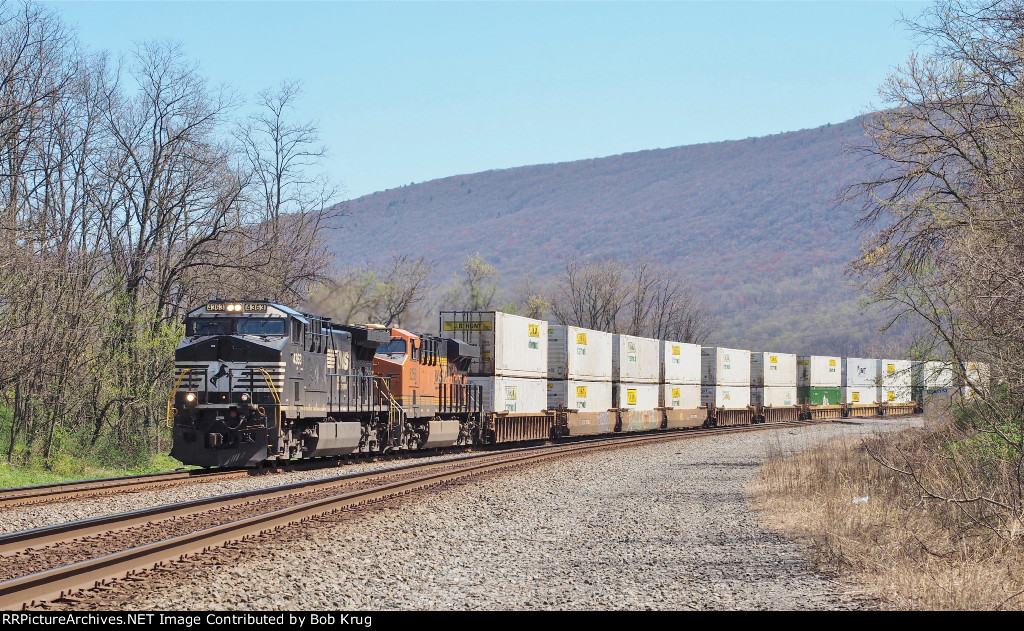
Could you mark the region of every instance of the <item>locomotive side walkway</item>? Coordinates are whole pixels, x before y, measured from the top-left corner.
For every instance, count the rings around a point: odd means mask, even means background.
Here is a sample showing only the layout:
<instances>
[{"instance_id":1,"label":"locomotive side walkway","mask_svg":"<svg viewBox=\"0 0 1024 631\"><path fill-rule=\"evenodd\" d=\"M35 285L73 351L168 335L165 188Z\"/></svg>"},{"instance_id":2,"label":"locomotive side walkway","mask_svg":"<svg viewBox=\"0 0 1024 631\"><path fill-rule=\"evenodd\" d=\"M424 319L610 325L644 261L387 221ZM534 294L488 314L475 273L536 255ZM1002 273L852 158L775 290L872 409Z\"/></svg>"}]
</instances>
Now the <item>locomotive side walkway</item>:
<instances>
[{"instance_id":1,"label":"locomotive side walkway","mask_svg":"<svg viewBox=\"0 0 1024 631\"><path fill-rule=\"evenodd\" d=\"M763 529L744 492L758 466L770 452L796 451L820 440L902 428L918 421L865 419L863 424L835 424L707 437L582 456L486 478L293 527L210 554L103 595L103 601L84 600L71 608L201 609L856 609L873 605L843 594L843 587L812 571L794 544Z\"/></svg>"}]
</instances>

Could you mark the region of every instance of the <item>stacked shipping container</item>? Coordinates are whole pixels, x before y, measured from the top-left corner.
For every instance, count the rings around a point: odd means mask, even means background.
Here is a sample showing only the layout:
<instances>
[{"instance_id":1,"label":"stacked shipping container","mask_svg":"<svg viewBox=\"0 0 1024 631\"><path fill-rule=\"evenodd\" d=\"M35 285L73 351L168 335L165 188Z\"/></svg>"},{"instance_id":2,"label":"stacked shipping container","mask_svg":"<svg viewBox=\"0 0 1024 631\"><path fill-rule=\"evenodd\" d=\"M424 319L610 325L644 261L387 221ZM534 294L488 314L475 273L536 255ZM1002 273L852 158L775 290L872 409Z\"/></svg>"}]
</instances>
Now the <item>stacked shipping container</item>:
<instances>
[{"instance_id":1,"label":"stacked shipping container","mask_svg":"<svg viewBox=\"0 0 1024 631\"><path fill-rule=\"evenodd\" d=\"M867 405L878 404L878 373L877 360L860 358L842 358L842 402L847 404L860 405Z\"/></svg>"},{"instance_id":2,"label":"stacked shipping container","mask_svg":"<svg viewBox=\"0 0 1024 631\"><path fill-rule=\"evenodd\" d=\"M798 377L797 382L797 397L800 402L812 405L836 405L840 403L842 378L841 369L841 358L833 356L814 356L802 355L797 358Z\"/></svg>"},{"instance_id":3,"label":"stacked shipping container","mask_svg":"<svg viewBox=\"0 0 1024 631\"><path fill-rule=\"evenodd\" d=\"M906 403L912 401L912 366L909 360L877 360L879 380L878 397L879 402Z\"/></svg>"},{"instance_id":4,"label":"stacked shipping container","mask_svg":"<svg viewBox=\"0 0 1024 631\"><path fill-rule=\"evenodd\" d=\"M660 340L627 335L615 334L613 338L612 370L613 374L613 407L618 408L640 410L652 410L659 405L659 389L660 371L659 352Z\"/></svg>"},{"instance_id":5,"label":"stacked shipping container","mask_svg":"<svg viewBox=\"0 0 1024 631\"><path fill-rule=\"evenodd\" d=\"M984 392L989 386L991 375L988 364L980 362L974 362L968 361L964 367L965 371L964 380L961 390L963 398L969 400L975 398L977 395L976 391Z\"/></svg>"},{"instance_id":6,"label":"stacked shipping container","mask_svg":"<svg viewBox=\"0 0 1024 631\"><path fill-rule=\"evenodd\" d=\"M481 355L470 364L468 383L482 386L484 412L537 413L547 408L547 377L548 373L547 322L495 311L442 311L440 315L440 332L442 336L453 337L478 346Z\"/></svg>"},{"instance_id":7,"label":"stacked shipping container","mask_svg":"<svg viewBox=\"0 0 1024 631\"><path fill-rule=\"evenodd\" d=\"M797 375L796 364L796 354L757 352L750 355L750 381L751 391L750 404L771 407L785 407L797 405L796 386Z\"/></svg>"},{"instance_id":8,"label":"stacked shipping container","mask_svg":"<svg viewBox=\"0 0 1024 631\"><path fill-rule=\"evenodd\" d=\"M952 363L938 361L912 362L912 377L913 397L916 398L923 395L943 395L952 394L954 387L954 375Z\"/></svg>"},{"instance_id":9,"label":"stacked shipping container","mask_svg":"<svg viewBox=\"0 0 1024 631\"><path fill-rule=\"evenodd\" d=\"M547 408L553 409L559 406L582 411L604 411L612 408L612 334L604 332L563 325L550 325L547 330L548 341Z\"/></svg>"},{"instance_id":10,"label":"stacked shipping container","mask_svg":"<svg viewBox=\"0 0 1024 631\"><path fill-rule=\"evenodd\" d=\"M806 402L815 405L857 404L870 405L882 401L901 403L913 401L913 392L948 392L956 385L951 364L940 362L918 362L768 353L698 345L602 332L564 325L549 325L545 321L494 311L443 311L440 315L440 333L479 346L480 356L469 365L469 383L482 386L484 412L536 413L559 406L582 411L604 412L616 408L634 412L623 421L645 427L650 421L644 413L659 407L675 410L694 410L701 406L739 410L750 405L786 407ZM987 365L973 362L965 366L967 379L978 385L987 385ZM963 386L963 396L971 396L970 387Z\"/></svg>"},{"instance_id":11,"label":"stacked shipping container","mask_svg":"<svg viewBox=\"0 0 1024 631\"><path fill-rule=\"evenodd\" d=\"M701 403L710 407L732 409L745 408L750 404L751 395L750 390L750 351L706 346L701 348Z\"/></svg>"},{"instance_id":12,"label":"stacked shipping container","mask_svg":"<svg viewBox=\"0 0 1024 631\"><path fill-rule=\"evenodd\" d=\"M701 404L701 346L694 344L669 341L662 341L659 346L660 352L660 373L659 406L677 409L697 409Z\"/></svg>"}]
</instances>

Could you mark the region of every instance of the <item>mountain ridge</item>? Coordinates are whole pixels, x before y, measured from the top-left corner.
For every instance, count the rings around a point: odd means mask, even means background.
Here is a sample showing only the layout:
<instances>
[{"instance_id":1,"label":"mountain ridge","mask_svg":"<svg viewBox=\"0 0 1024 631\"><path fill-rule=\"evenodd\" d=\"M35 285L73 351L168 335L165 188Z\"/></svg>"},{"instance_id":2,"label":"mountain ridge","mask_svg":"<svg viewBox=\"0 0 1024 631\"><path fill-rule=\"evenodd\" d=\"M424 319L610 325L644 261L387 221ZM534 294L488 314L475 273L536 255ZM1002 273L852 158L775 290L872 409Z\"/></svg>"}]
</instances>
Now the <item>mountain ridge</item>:
<instances>
[{"instance_id":1,"label":"mountain ridge","mask_svg":"<svg viewBox=\"0 0 1024 631\"><path fill-rule=\"evenodd\" d=\"M647 254L684 274L720 323L715 343L788 352L859 352L885 341L876 331L885 319L874 309L862 315L858 296L844 275L846 264L857 255L864 232L855 207L835 201L839 190L871 176L864 163L845 150L863 140L862 116L847 122L760 137L631 152L582 160L499 169L446 177L378 192L345 202L347 215L339 219L331 240L340 267L383 261L393 252L425 256L437 262L436 277L443 284L460 268L466 255L480 251L502 274L502 289L514 288L528 274L536 283L553 282L573 256L627 258L635 253Z\"/></svg>"}]
</instances>

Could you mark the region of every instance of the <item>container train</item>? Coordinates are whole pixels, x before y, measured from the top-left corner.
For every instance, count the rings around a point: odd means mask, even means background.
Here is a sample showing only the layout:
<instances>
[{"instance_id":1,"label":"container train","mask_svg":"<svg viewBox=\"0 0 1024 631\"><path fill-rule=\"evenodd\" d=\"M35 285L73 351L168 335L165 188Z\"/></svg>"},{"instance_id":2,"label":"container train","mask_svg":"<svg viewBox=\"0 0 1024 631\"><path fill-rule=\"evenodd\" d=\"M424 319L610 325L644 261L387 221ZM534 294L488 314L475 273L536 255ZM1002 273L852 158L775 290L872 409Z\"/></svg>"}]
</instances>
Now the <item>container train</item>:
<instances>
[{"instance_id":1,"label":"container train","mask_svg":"<svg viewBox=\"0 0 1024 631\"><path fill-rule=\"evenodd\" d=\"M732 407L678 397L684 386L664 382L665 365L671 373L683 345L660 341L661 383L646 364L658 360L659 354L626 336L616 336L615 371L633 375L638 384L613 382L612 405L587 408L587 390L608 391L607 357L595 362L594 339L607 335L494 312L442 312L437 336L374 325L343 325L269 301L211 301L190 311L185 318L185 336L175 352L175 386L168 404L168 421L173 433L171 456L185 464L206 467L255 467L298 459L536 441L612 433L751 424L805 419L913 413L921 401L867 403L793 401L791 405L765 405L763 401L740 401ZM536 403L536 387L556 391L549 384L571 385L572 393L554 406ZM545 379L556 363L595 381L549 382ZM662 392L657 404L637 405L653 385ZM586 374L587 361L601 369L601 375Z\"/></svg>"}]
</instances>

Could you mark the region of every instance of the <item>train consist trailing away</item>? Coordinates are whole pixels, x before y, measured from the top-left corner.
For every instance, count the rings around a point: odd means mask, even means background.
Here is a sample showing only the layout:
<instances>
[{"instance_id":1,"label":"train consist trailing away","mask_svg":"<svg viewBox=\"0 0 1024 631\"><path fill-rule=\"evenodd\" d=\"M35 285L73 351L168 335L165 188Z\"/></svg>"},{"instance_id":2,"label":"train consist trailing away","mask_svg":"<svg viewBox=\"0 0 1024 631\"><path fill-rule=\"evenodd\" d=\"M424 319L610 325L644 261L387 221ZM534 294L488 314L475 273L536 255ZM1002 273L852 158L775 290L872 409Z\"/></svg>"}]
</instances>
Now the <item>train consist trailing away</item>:
<instances>
[{"instance_id":1,"label":"train consist trailing away","mask_svg":"<svg viewBox=\"0 0 1024 631\"><path fill-rule=\"evenodd\" d=\"M542 440L585 435L913 412L920 404L922 392L953 388L952 369L946 364L761 353L599 332L498 312L441 312L438 336L373 325L343 325L269 301L216 301L192 309L185 319L186 336L176 350L176 386L167 410L173 433L172 456L186 464L208 467L249 467L304 458Z\"/></svg>"}]
</instances>

